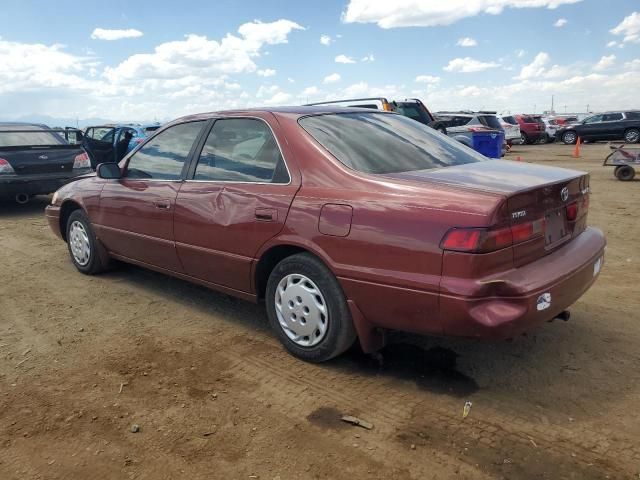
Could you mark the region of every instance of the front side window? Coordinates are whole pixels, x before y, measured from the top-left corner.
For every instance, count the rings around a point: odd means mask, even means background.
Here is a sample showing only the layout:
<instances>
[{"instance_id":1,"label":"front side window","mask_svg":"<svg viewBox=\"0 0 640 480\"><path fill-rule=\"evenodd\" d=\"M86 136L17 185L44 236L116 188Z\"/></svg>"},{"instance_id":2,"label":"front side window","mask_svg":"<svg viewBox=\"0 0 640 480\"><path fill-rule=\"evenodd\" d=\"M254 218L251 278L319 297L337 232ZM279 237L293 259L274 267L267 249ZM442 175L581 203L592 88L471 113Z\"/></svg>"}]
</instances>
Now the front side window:
<instances>
[{"instance_id":1,"label":"front side window","mask_svg":"<svg viewBox=\"0 0 640 480\"><path fill-rule=\"evenodd\" d=\"M173 126L162 132L136 152L129 160L125 177L134 178L168 180L177 180L181 178L183 167L194 143L203 126L204 121L196 121Z\"/></svg>"},{"instance_id":2,"label":"front side window","mask_svg":"<svg viewBox=\"0 0 640 480\"><path fill-rule=\"evenodd\" d=\"M584 120L584 123L587 124L595 123L603 121L602 120L603 115L594 115Z\"/></svg>"},{"instance_id":3,"label":"front side window","mask_svg":"<svg viewBox=\"0 0 640 480\"><path fill-rule=\"evenodd\" d=\"M205 181L225 181L271 183L289 183L289 178L282 155L269 126L263 120L244 118L231 118L216 121L201 152L195 172L194 179Z\"/></svg>"},{"instance_id":4,"label":"front side window","mask_svg":"<svg viewBox=\"0 0 640 480\"><path fill-rule=\"evenodd\" d=\"M399 115L366 112L360 113L330 114L304 117L299 120L299 124L319 143L344 165L357 171L373 174L385 174L425 170L484 161L485 157L462 145L458 142L422 124Z\"/></svg>"}]
</instances>

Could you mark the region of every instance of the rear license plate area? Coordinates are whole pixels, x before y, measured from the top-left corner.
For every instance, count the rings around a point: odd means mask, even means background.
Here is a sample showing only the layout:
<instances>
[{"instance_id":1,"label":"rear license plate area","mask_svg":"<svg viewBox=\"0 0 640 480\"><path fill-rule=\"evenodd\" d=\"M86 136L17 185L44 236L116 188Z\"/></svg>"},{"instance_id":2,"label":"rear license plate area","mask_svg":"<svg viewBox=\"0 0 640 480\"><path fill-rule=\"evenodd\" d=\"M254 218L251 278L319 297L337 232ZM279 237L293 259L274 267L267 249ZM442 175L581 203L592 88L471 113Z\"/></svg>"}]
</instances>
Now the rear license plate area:
<instances>
[{"instance_id":1,"label":"rear license plate area","mask_svg":"<svg viewBox=\"0 0 640 480\"><path fill-rule=\"evenodd\" d=\"M545 246L551 246L561 241L569 234L566 222L566 214L565 207L548 212L545 216Z\"/></svg>"}]
</instances>

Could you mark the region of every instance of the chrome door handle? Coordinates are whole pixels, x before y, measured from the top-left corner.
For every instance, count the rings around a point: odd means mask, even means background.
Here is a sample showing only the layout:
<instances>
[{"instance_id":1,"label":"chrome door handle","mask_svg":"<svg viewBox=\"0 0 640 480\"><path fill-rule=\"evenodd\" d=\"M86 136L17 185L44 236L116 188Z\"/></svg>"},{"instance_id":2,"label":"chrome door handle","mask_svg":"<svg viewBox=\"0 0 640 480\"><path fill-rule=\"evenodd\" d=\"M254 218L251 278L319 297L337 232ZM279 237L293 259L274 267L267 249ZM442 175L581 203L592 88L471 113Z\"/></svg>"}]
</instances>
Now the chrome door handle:
<instances>
[{"instance_id":1,"label":"chrome door handle","mask_svg":"<svg viewBox=\"0 0 640 480\"><path fill-rule=\"evenodd\" d=\"M170 209L171 205L169 201L154 201L153 203L156 208L166 210Z\"/></svg>"}]
</instances>

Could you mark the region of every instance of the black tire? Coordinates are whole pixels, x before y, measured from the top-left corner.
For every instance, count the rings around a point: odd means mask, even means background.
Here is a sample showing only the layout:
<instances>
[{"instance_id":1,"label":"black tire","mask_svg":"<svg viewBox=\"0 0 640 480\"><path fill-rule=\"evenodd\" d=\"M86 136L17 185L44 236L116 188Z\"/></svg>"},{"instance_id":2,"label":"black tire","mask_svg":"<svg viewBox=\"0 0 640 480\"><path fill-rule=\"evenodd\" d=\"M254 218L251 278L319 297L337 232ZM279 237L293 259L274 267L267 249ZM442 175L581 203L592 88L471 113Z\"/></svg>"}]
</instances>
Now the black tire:
<instances>
[{"instance_id":1,"label":"black tire","mask_svg":"<svg viewBox=\"0 0 640 480\"><path fill-rule=\"evenodd\" d=\"M303 360L317 363L329 360L343 353L352 346L356 338L356 333L342 288L333 274L322 261L309 253L301 253L286 258L276 265L269 277L267 285L265 302L268 318L271 326L280 341L291 354ZM276 310L276 290L281 280L292 274L305 276L317 286L326 304L328 314L326 331L319 343L313 346L302 346L290 339L284 329L280 324Z\"/></svg>"},{"instance_id":2,"label":"black tire","mask_svg":"<svg viewBox=\"0 0 640 480\"><path fill-rule=\"evenodd\" d=\"M578 137L575 131L567 131L562 134L562 138L561 139L563 143L567 145L571 145L576 143Z\"/></svg>"},{"instance_id":3,"label":"black tire","mask_svg":"<svg viewBox=\"0 0 640 480\"><path fill-rule=\"evenodd\" d=\"M521 132L521 144L523 145L531 143L527 135L523 132Z\"/></svg>"},{"instance_id":4,"label":"black tire","mask_svg":"<svg viewBox=\"0 0 640 480\"><path fill-rule=\"evenodd\" d=\"M619 166L614 170L614 174L618 180L623 181L629 181L633 180L635 176L635 172L634 168L628 165L622 165L624 166Z\"/></svg>"},{"instance_id":5,"label":"black tire","mask_svg":"<svg viewBox=\"0 0 640 480\"><path fill-rule=\"evenodd\" d=\"M640 130L636 128L630 128L624 132L624 139L625 143L638 143L640 140Z\"/></svg>"},{"instance_id":6,"label":"black tire","mask_svg":"<svg viewBox=\"0 0 640 480\"><path fill-rule=\"evenodd\" d=\"M549 138L547 134L544 134L538 141L539 144L545 144L549 142Z\"/></svg>"},{"instance_id":7,"label":"black tire","mask_svg":"<svg viewBox=\"0 0 640 480\"><path fill-rule=\"evenodd\" d=\"M106 266L102 262L98 253L97 246L97 241L89 219L83 210L75 210L70 215L67 222L66 231L66 235L68 248L71 259L75 267L82 273L87 275L91 275L99 273L105 270ZM71 230L75 223L82 225L88 241L89 249L88 259L86 263L79 261L73 251Z\"/></svg>"}]
</instances>

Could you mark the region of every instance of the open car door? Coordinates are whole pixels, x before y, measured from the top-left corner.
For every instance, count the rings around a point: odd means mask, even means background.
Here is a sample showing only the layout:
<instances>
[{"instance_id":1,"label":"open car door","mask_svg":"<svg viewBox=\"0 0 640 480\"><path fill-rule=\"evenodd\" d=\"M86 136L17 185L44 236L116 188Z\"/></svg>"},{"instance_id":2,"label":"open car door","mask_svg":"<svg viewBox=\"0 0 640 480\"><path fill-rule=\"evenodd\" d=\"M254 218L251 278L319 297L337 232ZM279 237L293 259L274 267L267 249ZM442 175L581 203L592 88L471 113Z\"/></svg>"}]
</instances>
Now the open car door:
<instances>
[{"instance_id":1,"label":"open car door","mask_svg":"<svg viewBox=\"0 0 640 480\"><path fill-rule=\"evenodd\" d=\"M95 169L99 163L117 162L115 144L116 128L107 126L95 126L86 128L82 141L82 145L89 155L91 162L91 166Z\"/></svg>"}]
</instances>

